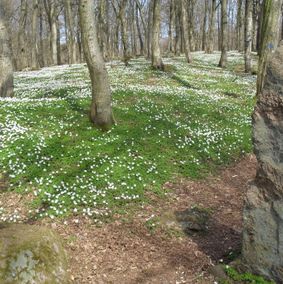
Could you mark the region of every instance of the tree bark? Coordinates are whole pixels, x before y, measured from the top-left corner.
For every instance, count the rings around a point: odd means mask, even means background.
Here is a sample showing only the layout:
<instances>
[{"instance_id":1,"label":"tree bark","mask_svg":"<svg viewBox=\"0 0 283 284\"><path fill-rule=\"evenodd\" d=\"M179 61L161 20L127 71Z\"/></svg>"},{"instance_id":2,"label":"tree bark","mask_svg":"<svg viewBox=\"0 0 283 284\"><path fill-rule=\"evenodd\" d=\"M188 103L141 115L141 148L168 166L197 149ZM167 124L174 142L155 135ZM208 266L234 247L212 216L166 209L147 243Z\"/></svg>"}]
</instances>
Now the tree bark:
<instances>
[{"instance_id":1,"label":"tree bark","mask_svg":"<svg viewBox=\"0 0 283 284\"><path fill-rule=\"evenodd\" d=\"M13 95L13 68L11 55L11 51L9 39L9 35L7 31L6 23L4 17L4 10L3 3L0 2L0 43L1 41L0 50L0 97L12 97Z\"/></svg>"},{"instance_id":2,"label":"tree bark","mask_svg":"<svg viewBox=\"0 0 283 284\"><path fill-rule=\"evenodd\" d=\"M39 69L38 68L38 52L37 35L37 31L38 13L38 0L33 0L32 6L32 33L31 37L32 41L31 50L31 66L33 70Z\"/></svg>"},{"instance_id":3,"label":"tree bark","mask_svg":"<svg viewBox=\"0 0 283 284\"><path fill-rule=\"evenodd\" d=\"M69 64L73 64L76 63L76 44L74 30L74 25L73 16L71 8L71 0L65 0L64 2L65 8L66 14L65 12L66 17L67 27L67 36L68 56L68 60Z\"/></svg>"},{"instance_id":4,"label":"tree bark","mask_svg":"<svg viewBox=\"0 0 283 284\"><path fill-rule=\"evenodd\" d=\"M238 0L237 18L237 47L239 52L241 52L243 50L242 45L243 47L242 40L242 12L243 0Z\"/></svg>"},{"instance_id":5,"label":"tree bark","mask_svg":"<svg viewBox=\"0 0 283 284\"><path fill-rule=\"evenodd\" d=\"M103 130L109 130L114 123L114 121L111 104L111 93L109 81L103 57L99 47L96 26L94 19L95 11L95 5L93 0L80 0L79 5L80 23L82 34L82 40L84 52L90 75L92 87L92 101L90 113L90 118L95 125Z\"/></svg>"},{"instance_id":6,"label":"tree bark","mask_svg":"<svg viewBox=\"0 0 283 284\"><path fill-rule=\"evenodd\" d=\"M51 61L53 65L58 65L57 45L57 24L56 22L57 18L56 11L56 7L54 1L44 0L44 4L50 30L50 41L51 57Z\"/></svg>"},{"instance_id":7,"label":"tree bark","mask_svg":"<svg viewBox=\"0 0 283 284\"><path fill-rule=\"evenodd\" d=\"M216 0L212 0L211 7L210 20L209 29L209 33L207 46L206 53L210 54L213 53L214 49L214 40L215 28L216 4Z\"/></svg>"},{"instance_id":8,"label":"tree bark","mask_svg":"<svg viewBox=\"0 0 283 284\"><path fill-rule=\"evenodd\" d=\"M227 25L228 21L227 16L227 0L222 0L221 3L221 57L219 63L219 67L225 68L227 64L227 46L228 42L227 29Z\"/></svg>"},{"instance_id":9,"label":"tree bark","mask_svg":"<svg viewBox=\"0 0 283 284\"><path fill-rule=\"evenodd\" d=\"M174 29L175 13L175 9L174 0L170 0L169 24L168 36L169 38L169 52L171 53L175 53L174 48Z\"/></svg>"},{"instance_id":10,"label":"tree bark","mask_svg":"<svg viewBox=\"0 0 283 284\"><path fill-rule=\"evenodd\" d=\"M175 40L175 54L176 56L180 56L181 52L181 37L182 33L181 26L181 6L179 1L175 1L175 35L176 33Z\"/></svg>"},{"instance_id":11,"label":"tree bark","mask_svg":"<svg viewBox=\"0 0 283 284\"><path fill-rule=\"evenodd\" d=\"M189 30L188 14L187 7L187 1L185 0L181 0L181 4L182 20L182 24L184 31L184 47L186 59L188 63L191 63L192 61L192 56L190 51L190 47Z\"/></svg>"},{"instance_id":12,"label":"tree bark","mask_svg":"<svg viewBox=\"0 0 283 284\"><path fill-rule=\"evenodd\" d=\"M250 73L251 71L251 60L252 42L252 21L253 9L253 5L252 0L246 0L245 7L245 71L246 73Z\"/></svg>"},{"instance_id":13,"label":"tree bark","mask_svg":"<svg viewBox=\"0 0 283 284\"><path fill-rule=\"evenodd\" d=\"M268 58L272 51L274 51L278 45L279 39L279 28L280 18L281 14L282 0L266 0L263 4L263 14L261 26L261 40L259 48L259 55L260 53L258 66L257 87L257 96L261 92L266 72L266 63Z\"/></svg>"},{"instance_id":14,"label":"tree bark","mask_svg":"<svg viewBox=\"0 0 283 284\"><path fill-rule=\"evenodd\" d=\"M17 65L19 70L22 70L28 67L28 61L27 44L26 31L27 13L28 9L27 0L21 0L21 7L19 23L18 43L18 50L17 48L18 53L17 58L18 56L18 63Z\"/></svg>"},{"instance_id":15,"label":"tree bark","mask_svg":"<svg viewBox=\"0 0 283 284\"><path fill-rule=\"evenodd\" d=\"M163 70L164 70L164 66L162 60L160 46L160 0L152 0L153 2L153 16L152 35L152 67L156 69Z\"/></svg>"},{"instance_id":16,"label":"tree bark","mask_svg":"<svg viewBox=\"0 0 283 284\"><path fill-rule=\"evenodd\" d=\"M205 5L203 19L203 27L202 44L202 50L205 51L207 47L207 18L209 17L207 17L209 6L208 0L205 0Z\"/></svg>"}]
</instances>

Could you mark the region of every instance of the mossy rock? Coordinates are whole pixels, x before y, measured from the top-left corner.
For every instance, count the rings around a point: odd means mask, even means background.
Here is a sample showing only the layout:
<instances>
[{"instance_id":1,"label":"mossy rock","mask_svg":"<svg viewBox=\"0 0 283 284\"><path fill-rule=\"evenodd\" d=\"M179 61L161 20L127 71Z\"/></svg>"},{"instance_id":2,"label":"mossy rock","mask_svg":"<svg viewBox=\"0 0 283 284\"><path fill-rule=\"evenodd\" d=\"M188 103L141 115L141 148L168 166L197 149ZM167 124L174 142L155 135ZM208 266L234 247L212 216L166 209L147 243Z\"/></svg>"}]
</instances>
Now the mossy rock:
<instances>
[{"instance_id":1,"label":"mossy rock","mask_svg":"<svg viewBox=\"0 0 283 284\"><path fill-rule=\"evenodd\" d=\"M19 224L13 224L15 225L2 226L0 229L0 283L7 284L54 284L58 283L63 284L67 284L71 282L67 271L67 258L61 242L59 238L54 232L47 228L43 227Z\"/></svg>"}]
</instances>

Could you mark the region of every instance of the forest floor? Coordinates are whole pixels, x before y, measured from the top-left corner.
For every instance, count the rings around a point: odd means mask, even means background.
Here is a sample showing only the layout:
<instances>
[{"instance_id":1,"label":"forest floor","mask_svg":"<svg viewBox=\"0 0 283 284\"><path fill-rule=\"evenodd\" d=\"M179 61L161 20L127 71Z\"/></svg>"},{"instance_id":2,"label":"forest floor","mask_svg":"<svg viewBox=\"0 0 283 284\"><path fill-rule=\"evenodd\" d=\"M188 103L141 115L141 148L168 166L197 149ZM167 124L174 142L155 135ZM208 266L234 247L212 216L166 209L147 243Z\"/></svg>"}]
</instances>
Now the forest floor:
<instances>
[{"instance_id":1,"label":"forest floor","mask_svg":"<svg viewBox=\"0 0 283 284\"><path fill-rule=\"evenodd\" d=\"M91 95L86 65L49 67L38 71L15 73L15 98L0 100L0 164L2 174L0 178L0 222L24 222L49 225L63 236L70 257L72 277L76 283L213 283L213 278L207 274L207 269L220 261L226 262L239 254L241 238L241 216L243 195L248 181L254 178L255 160L251 154L251 113L253 108L256 76L243 74L243 55L232 51L229 55L229 67L225 70L218 68L219 53L208 55L194 52L194 64L186 64L184 58L165 58L166 72L159 72L151 69L147 61L135 58L127 69L118 61L107 63L113 97L113 106L117 124L109 133L101 133L92 127L88 119L88 109Z\"/></svg>"}]
</instances>

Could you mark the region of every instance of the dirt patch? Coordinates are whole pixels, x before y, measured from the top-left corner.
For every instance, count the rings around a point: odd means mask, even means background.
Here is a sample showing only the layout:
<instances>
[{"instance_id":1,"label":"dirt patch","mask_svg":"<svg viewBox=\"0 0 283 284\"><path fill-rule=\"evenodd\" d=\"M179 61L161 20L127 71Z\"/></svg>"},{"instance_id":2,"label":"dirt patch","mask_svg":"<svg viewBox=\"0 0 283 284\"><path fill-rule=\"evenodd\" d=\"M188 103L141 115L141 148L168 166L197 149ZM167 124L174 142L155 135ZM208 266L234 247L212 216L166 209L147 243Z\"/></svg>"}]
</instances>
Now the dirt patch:
<instances>
[{"instance_id":1,"label":"dirt patch","mask_svg":"<svg viewBox=\"0 0 283 284\"><path fill-rule=\"evenodd\" d=\"M74 283L162 283L213 283L214 279L207 272L210 266L217 263L221 260L227 261L240 250L241 244L242 216L243 195L247 187L248 182L255 177L256 163L254 156L248 156L235 164L223 170L216 176L212 176L202 181L183 180L165 183L164 187L171 190L166 200L155 200L151 205L145 205L132 216L117 216L114 221L99 227L89 220L82 217L74 217L53 224L46 220L39 221L42 224L46 224L54 229L64 238L70 261L70 270ZM209 211L209 218L206 224L206 232L192 232L180 231L164 226L159 221L170 212L181 212L192 208L201 208Z\"/></svg>"}]
</instances>

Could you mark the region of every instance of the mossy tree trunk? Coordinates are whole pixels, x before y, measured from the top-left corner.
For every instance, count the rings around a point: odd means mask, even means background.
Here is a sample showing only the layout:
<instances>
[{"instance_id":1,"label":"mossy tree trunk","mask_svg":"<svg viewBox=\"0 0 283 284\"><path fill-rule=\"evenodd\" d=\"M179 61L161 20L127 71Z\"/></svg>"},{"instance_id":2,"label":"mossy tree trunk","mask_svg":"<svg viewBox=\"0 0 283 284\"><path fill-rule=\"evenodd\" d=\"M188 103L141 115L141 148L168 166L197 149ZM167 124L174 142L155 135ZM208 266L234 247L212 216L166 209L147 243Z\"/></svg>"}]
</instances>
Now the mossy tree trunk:
<instances>
[{"instance_id":1,"label":"mossy tree trunk","mask_svg":"<svg viewBox=\"0 0 283 284\"><path fill-rule=\"evenodd\" d=\"M79 4L80 24L82 35L82 39L83 49L90 75L92 87L92 101L90 113L91 120L95 125L103 130L109 130L114 123L114 121L111 104L111 94L108 76L102 54L98 42L96 26L94 18L95 12L95 4L93 0L80 0Z\"/></svg>"}]
</instances>

